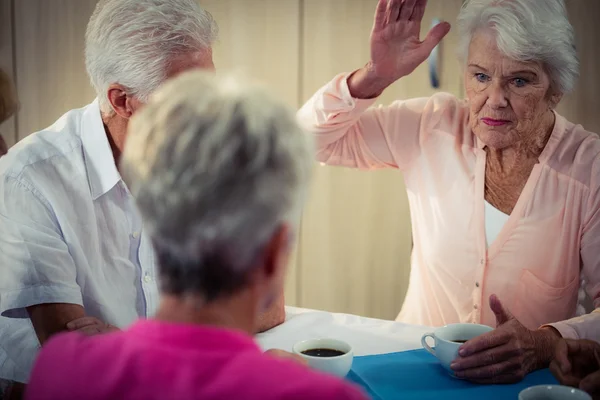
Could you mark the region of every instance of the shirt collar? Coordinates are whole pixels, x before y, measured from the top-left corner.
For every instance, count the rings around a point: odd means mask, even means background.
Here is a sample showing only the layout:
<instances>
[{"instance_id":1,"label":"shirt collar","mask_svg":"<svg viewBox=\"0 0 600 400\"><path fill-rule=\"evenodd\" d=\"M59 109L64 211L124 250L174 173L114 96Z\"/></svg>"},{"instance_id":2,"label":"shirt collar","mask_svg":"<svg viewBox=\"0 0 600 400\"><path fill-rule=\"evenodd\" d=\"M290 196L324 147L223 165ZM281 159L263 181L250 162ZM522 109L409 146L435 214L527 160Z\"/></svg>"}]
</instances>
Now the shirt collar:
<instances>
[{"instance_id":1,"label":"shirt collar","mask_svg":"<svg viewBox=\"0 0 600 400\"><path fill-rule=\"evenodd\" d=\"M121 180L105 130L101 117L98 99L96 99L91 104L86 107L81 120L81 136L84 158L91 194L94 201L109 191Z\"/></svg>"},{"instance_id":2,"label":"shirt collar","mask_svg":"<svg viewBox=\"0 0 600 400\"><path fill-rule=\"evenodd\" d=\"M224 350L236 353L243 351L261 352L260 348L251 336L241 331L215 326L186 323L179 323L160 321L153 319L140 319L132 324L128 329L129 333L138 337L145 338L154 342L158 342L186 350L202 348Z\"/></svg>"}]
</instances>

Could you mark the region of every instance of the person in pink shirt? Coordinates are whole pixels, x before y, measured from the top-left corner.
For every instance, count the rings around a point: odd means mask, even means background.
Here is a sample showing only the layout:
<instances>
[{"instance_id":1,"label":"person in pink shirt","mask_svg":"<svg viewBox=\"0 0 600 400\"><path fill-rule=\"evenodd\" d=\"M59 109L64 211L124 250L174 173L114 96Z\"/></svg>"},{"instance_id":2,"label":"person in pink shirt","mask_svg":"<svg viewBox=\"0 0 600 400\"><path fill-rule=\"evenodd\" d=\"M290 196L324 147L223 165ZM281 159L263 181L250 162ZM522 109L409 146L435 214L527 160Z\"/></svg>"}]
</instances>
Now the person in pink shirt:
<instances>
[{"instance_id":1,"label":"person in pink shirt","mask_svg":"<svg viewBox=\"0 0 600 400\"><path fill-rule=\"evenodd\" d=\"M463 345L453 367L458 377L484 383L516 382L531 371L549 365L559 338L600 340L600 138L561 116L555 110L563 95L573 90L579 73L572 26L569 22L563 0L465 0L458 19L460 59L464 66L465 100L443 92L429 97L395 101L390 106L371 107L379 95L396 80L408 77L429 55L451 28L445 21L432 28L422 41L419 36L426 0L379 0L371 36L370 60L361 69L339 75L314 94L298 113L298 119L317 141L317 160L325 164L364 169L395 168L402 172L408 192L414 241L409 289L398 320L406 323L433 326L462 322L481 323L498 328ZM581 279L597 310L587 315L575 316Z\"/></svg>"},{"instance_id":2,"label":"person in pink shirt","mask_svg":"<svg viewBox=\"0 0 600 400\"><path fill-rule=\"evenodd\" d=\"M187 72L165 84L133 118L128 129L128 138L119 168L137 203L154 246L158 264L161 300L154 319L140 320L124 331L88 336L78 332L57 334L44 345L34 367L25 397L32 400L193 399L213 400L246 399L367 399L363 391L340 379L314 371L280 351L265 355L253 340L261 313L276 301L283 287L285 273L309 179L314 148L308 136L300 130L291 111L264 91L229 78L219 79L205 72Z\"/></svg>"}]
</instances>

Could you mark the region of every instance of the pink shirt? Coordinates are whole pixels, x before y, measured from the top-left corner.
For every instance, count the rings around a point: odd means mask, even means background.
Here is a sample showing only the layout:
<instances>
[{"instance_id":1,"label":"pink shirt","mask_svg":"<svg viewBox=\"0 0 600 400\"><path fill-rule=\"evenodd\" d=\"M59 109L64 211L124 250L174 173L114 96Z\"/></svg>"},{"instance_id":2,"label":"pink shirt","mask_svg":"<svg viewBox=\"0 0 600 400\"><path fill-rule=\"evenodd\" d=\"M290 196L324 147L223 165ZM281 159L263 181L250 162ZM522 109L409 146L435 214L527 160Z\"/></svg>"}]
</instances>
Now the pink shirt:
<instances>
[{"instance_id":1,"label":"pink shirt","mask_svg":"<svg viewBox=\"0 0 600 400\"><path fill-rule=\"evenodd\" d=\"M342 73L318 91L298 112L299 121L316 137L318 160L327 164L364 169L393 167L402 170L408 192L414 241L409 289L398 320L407 323L436 326L460 322L481 323L495 327L496 321L488 301L490 294L497 294L502 302L527 328L534 329L551 322L567 338L600 339L600 138L557 115L553 132L529 178L513 211L497 237L487 248L484 221L484 181L486 157L484 146L471 132L468 122L469 114L466 102L444 92L431 97L397 101L389 106L368 108L376 101L351 98L347 84L347 75ZM594 313L574 319L581 273L587 278L587 289L596 307Z\"/></svg>"},{"instance_id":2,"label":"pink shirt","mask_svg":"<svg viewBox=\"0 0 600 400\"><path fill-rule=\"evenodd\" d=\"M361 391L340 379L318 373L294 362L264 355L249 336L235 331L203 326L170 324L149 320L137 322L127 331L90 337L85 337L77 333L62 334L48 342L42 349L33 371L25 398L32 400L65 400L72 399L105 400L126 399L130 400L177 399L193 400L270 399L366 399Z\"/></svg>"}]
</instances>

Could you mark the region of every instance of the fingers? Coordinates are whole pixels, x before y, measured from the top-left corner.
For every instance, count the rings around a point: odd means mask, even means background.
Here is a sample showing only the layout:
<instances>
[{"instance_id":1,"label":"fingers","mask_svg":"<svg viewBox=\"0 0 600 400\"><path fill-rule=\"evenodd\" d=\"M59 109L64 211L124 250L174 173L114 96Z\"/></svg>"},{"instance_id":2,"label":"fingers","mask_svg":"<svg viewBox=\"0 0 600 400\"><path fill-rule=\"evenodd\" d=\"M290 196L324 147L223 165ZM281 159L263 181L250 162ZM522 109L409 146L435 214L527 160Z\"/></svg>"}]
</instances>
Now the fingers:
<instances>
[{"instance_id":1,"label":"fingers","mask_svg":"<svg viewBox=\"0 0 600 400\"><path fill-rule=\"evenodd\" d=\"M375 16L374 26L374 30L379 30L383 28L385 24L386 16L386 12L387 8L388 0L379 0L377 6Z\"/></svg>"},{"instance_id":2,"label":"fingers","mask_svg":"<svg viewBox=\"0 0 600 400\"><path fill-rule=\"evenodd\" d=\"M563 374L569 373L571 369L571 363L569 359L569 348L568 346L569 340L560 340L557 345L554 357L555 357L553 362L560 369Z\"/></svg>"},{"instance_id":3,"label":"fingers","mask_svg":"<svg viewBox=\"0 0 600 400\"><path fill-rule=\"evenodd\" d=\"M69 330L78 330L86 326L99 324L104 325L101 321L94 317L91 317L87 316L89 317L84 317L73 320L66 324L66 328Z\"/></svg>"},{"instance_id":4,"label":"fingers","mask_svg":"<svg viewBox=\"0 0 600 400\"><path fill-rule=\"evenodd\" d=\"M412 14L409 19L416 22L421 22L424 16L427 3L427 0L417 0L414 6L414 8Z\"/></svg>"},{"instance_id":5,"label":"fingers","mask_svg":"<svg viewBox=\"0 0 600 400\"><path fill-rule=\"evenodd\" d=\"M596 372L589 375L582 379L579 385L580 389L592 395L596 398L596 396L600 396L600 370L596 371Z\"/></svg>"},{"instance_id":6,"label":"fingers","mask_svg":"<svg viewBox=\"0 0 600 400\"><path fill-rule=\"evenodd\" d=\"M265 350L265 354L279 358L288 359L297 362L301 364L306 365L308 364L308 361L302 357L296 354L288 352L283 350L277 349L270 349L266 351Z\"/></svg>"},{"instance_id":7,"label":"fingers","mask_svg":"<svg viewBox=\"0 0 600 400\"><path fill-rule=\"evenodd\" d=\"M404 4L403 4L399 15L399 19L402 20L408 20L410 19L413 12L415 6L416 0L404 0Z\"/></svg>"},{"instance_id":8,"label":"fingers","mask_svg":"<svg viewBox=\"0 0 600 400\"><path fill-rule=\"evenodd\" d=\"M520 365L513 360L507 360L496 364L488 365L483 367L473 368L461 371L456 371L455 376L462 379L466 379L471 381L494 380L494 383L512 383L521 381L526 374L521 370Z\"/></svg>"},{"instance_id":9,"label":"fingers","mask_svg":"<svg viewBox=\"0 0 600 400\"><path fill-rule=\"evenodd\" d=\"M402 0L389 0L388 5L386 21L387 24L393 23L397 21L400 13L400 9L402 5Z\"/></svg>"},{"instance_id":10,"label":"fingers","mask_svg":"<svg viewBox=\"0 0 600 400\"><path fill-rule=\"evenodd\" d=\"M484 334L470 340L460 347L459 351L459 355L464 358L473 354L508 343L512 337L509 331L495 330L494 331Z\"/></svg>"},{"instance_id":11,"label":"fingers","mask_svg":"<svg viewBox=\"0 0 600 400\"><path fill-rule=\"evenodd\" d=\"M492 294L489 300L490 307L494 313L496 317L497 323L497 327L507 322L514 317L504 307L501 302L496 295ZM437 26L432 29L433 31Z\"/></svg>"},{"instance_id":12,"label":"fingers","mask_svg":"<svg viewBox=\"0 0 600 400\"><path fill-rule=\"evenodd\" d=\"M550 370L553 375L558 381L560 384L573 387L579 387L580 379L568 373L564 373L561 368L559 364L554 360L550 365Z\"/></svg>"},{"instance_id":13,"label":"fingers","mask_svg":"<svg viewBox=\"0 0 600 400\"><path fill-rule=\"evenodd\" d=\"M585 342L581 340L578 340L566 339L565 342L567 346L568 354L575 354L579 353L583 350L583 345Z\"/></svg>"},{"instance_id":14,"label":"fingers","mask_svg":"<svg viewBox=\"0 0 600 400\"><path fill-rule=\"evenodd\" d=\"M446 35L450 30L451 25L447 22L441 22L435 26L429 31L427 35L423 41L423 45L429 55L433 50L440 42Z\"/></svg>"},{"instance_id":15,"label":"fingers","mask_svg":"<svg viewBox=\"0 0 600 400\"><path fill-rule=\"evenodd\" d=\"M76 332L83 334L87 336L91 336L103 333L103 328L98 325L90 325L76 330Z\"/></svg>"},{"instance_id":16,"label":"fingers","mask_svg":"<svg viewBox=\"0 0 600 400\"><path fill-rule=\"evenodd\" d=\"M453 361L450 367L456 372L470 369L483 367L498 364L518 355L518 351L508 344L482 351L466 358L459 358Z\"/></svg>"}]
</instances>

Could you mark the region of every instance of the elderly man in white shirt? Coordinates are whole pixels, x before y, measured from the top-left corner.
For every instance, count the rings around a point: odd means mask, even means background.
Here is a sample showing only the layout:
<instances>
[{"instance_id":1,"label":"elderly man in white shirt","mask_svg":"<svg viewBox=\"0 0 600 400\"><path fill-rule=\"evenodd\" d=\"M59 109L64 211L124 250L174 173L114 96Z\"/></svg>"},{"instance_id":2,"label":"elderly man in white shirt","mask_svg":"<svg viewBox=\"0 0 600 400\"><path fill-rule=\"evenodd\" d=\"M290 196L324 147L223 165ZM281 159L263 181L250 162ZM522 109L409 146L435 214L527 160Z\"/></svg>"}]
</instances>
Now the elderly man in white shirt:
<instances>
[{"instance_id":1,"label":"elderly man in white shirt","mask_svg":"<svg viewBox=\"0 0 600 400\"><path fill-rule=\"evenodd\" d=\"M125 142L128 120L147 100L150 94L166 79L193 68L214 69L211 46L217 36L217 27L211 16L193 0L106 0L99 2L89 22L86 33L85 56L87 70L98 97L88 106L68 112L51 126L24 139L0 160L0 313L0 346L6 350L9 360L0 360L0 378L26 382L33 359L40 343L44 343L49 336L66 329L97 333L124 327L137 318L152 315L158 302L152 245L145 236L133 199L116 166ZM283 298L263 316L261 331L284 322Z\"/></svg>"}]
</instances>

